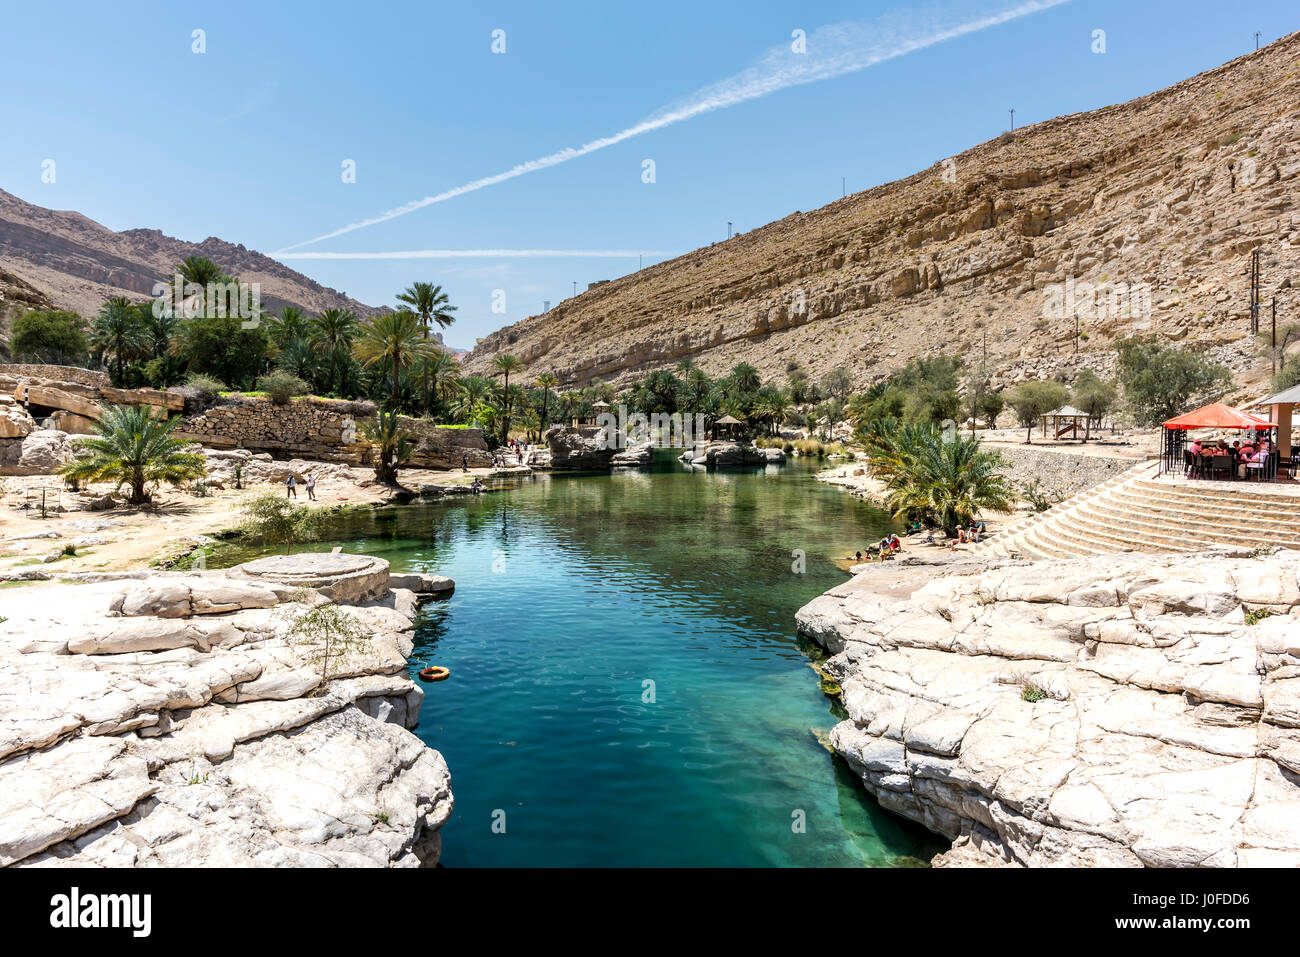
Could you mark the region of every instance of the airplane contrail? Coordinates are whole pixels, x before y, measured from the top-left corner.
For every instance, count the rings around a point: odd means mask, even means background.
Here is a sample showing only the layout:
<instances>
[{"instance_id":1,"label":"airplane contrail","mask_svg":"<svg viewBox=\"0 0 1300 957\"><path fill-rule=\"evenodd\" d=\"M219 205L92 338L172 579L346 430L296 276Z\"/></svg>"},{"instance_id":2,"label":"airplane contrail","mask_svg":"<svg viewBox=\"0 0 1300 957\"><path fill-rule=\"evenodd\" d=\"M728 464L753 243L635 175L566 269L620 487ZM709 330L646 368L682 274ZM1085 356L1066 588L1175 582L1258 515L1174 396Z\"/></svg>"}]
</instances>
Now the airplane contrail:
<instances>
[{"instance_id":1,"label":"airplane contrail","mask_svg":"<svg viewBox=\"0 0 1300 957\"><path fill-rule=\"evenodd\" d=\"M634 258L640 256L661 256L670 254L657 250L598 250L564 249L431 249L418 250L375 252L319 252L279 253L275 254L280 260L363 260L473 258L543 258L547 257L564 258L575 257L598 258Z\"/></svg>"},{"instance_id":2,"label":"airplane contrail","mask_svg":"<svg viewBox=\"0 0 1300 957\"><path fill-rule=\"evenodd\" d=\"M1027 0L953 25L951 3L933 7L923 14L900 10L869 21L857 21L818 28L806 37L806 53L795 52L792 44L771 48L754 66L664 108L644 120L617 133L516 165L508 170L400 206L379 215L285 247L271 255L278 256L298 248L398 218L425 207L560 164L699 115L768 95L779 90L848 74L956 38L974 33L1061 5L1070 0Z\"/></svg>"}]
</instances>

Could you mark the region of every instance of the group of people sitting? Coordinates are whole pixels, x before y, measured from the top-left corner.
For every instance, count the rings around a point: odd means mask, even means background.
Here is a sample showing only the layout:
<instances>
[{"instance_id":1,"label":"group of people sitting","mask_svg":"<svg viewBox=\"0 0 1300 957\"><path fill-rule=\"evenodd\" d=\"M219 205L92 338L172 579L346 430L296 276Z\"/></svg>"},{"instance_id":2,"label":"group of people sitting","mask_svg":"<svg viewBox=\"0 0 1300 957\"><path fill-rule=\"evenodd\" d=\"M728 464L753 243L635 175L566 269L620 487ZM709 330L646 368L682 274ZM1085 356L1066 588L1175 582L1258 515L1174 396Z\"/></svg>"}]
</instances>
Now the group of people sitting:
<instances>
[{"instance_id":1,"label":"group of people sitting","mask_svg":"<svg viewBox=\"0 0 1300 957\"><path fill-rule=\"evenodd\" d=\"M1213 458L1220 456L1227 457L1230 464L1230 472L1243 480L1254 470L1262 474L1269 460L1271 450L1269 441L1265 439L1240 441L1233 442L1230 447L1224 438L1213 442L1203 442L1199 438L1194 440L1188 450L1193 470L1205 460L1200 457L1205 456Z\"/></svg>"},{"instance_id":2,"label":"group of people sitting","mask_svg":"<svg viewBox=\"0 0 1300 957\"><path fill-rule=\"evenodd\" d=\"M969 543L978 543L987 530L985 521L975 521L973 518L968 528L959 525L957 529L957 538L952 547L956 547L957 544Z\"/></svg>"},{"instance_id":3,"label":"group of people sitting","mask_svg":"<svg viewBox=\"0 0 1300 957\"><path fill-rule=\"evenodd\" d=\"M858 551L848 558L858 564L873 561L884 561L891 558L903 549L902 541L897 534L891 533L880 540L877 544L867 547L865 551ZM972 519L968 526L958 525L956 538L949 547L955 548L958 544L969 543L978 543L987 532L987 527L985 521ZM918 535L923 529L922 522L916 521L909 524L908 535ZM924 540L923 544L933 543L933 538L936 530L932 530L929 536Z\"/></svg>"},{"instance_id":4,"label":"group of people sitting","mask_svg":"<svg viewBox=\"0 0 1300 957\"><path fill-rule=\"evenodd\" d=\"M897 534L892 533L882 538L875 546L868 546L865 552L865 561L871 561L876 560L885 561L902 550L902 542ZM854 557L857 563L862 563L864 559L864 552L858 550Z\"/></svg>"}]
</instances>

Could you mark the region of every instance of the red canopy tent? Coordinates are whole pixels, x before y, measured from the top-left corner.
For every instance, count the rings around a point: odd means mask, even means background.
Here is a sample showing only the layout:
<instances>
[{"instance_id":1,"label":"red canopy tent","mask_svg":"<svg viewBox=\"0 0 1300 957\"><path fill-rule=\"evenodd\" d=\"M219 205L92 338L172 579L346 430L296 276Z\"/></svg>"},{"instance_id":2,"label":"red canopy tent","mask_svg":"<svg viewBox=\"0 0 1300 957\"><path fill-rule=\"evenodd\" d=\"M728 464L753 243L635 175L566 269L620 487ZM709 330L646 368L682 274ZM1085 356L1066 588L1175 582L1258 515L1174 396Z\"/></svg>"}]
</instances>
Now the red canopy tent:
<instances>
[{"instance_id":1,"label":"red canopy tent","mask_svg":"<svg viewBox=\"0 0 1300 957\"><path fill-rule=\"evenodd\" d=\"M1272 429L1277 423L1246 413L1222 403L1215 403L1163 422L1164 429L1183 430L1205 428L1238 429Z\"/></svg>"},{"instance_id":2,"label":"red canopy tent","mask_svg":"<svg viewBox=\"0 0 1300 957\"><path fill-rule=\"evenodd\" d=\"M1248 430L1258 432L1269 432L1271 454L1259 477L1271 479L1276 476L1278 463L1275 435L1271 432L1277 425L1265 418L1258 417L1221 403L1215 403L1167 420L1163 424L1163 435L1160 473L1184 470L1193 478L1204 469L1204 456L1194 456L1184 448L1186 431L1198 429ZM1231 460L1231 465L1221 465L1218 456L1212 456L1215 470L1226 469L1228 477L1232 476L1236 468L1236 459ZM1229 459L1224 454L1223 462Z\"/></svg>"}]
</instances>

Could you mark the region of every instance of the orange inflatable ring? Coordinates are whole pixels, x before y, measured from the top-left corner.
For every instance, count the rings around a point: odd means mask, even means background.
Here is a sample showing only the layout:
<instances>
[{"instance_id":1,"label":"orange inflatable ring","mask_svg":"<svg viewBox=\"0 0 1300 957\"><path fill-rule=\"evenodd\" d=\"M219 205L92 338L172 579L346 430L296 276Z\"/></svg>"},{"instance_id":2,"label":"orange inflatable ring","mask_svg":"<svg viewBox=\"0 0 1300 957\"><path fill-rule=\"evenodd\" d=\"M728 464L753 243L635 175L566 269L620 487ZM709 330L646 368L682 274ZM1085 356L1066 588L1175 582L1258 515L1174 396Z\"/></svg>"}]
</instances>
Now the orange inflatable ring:
<instances>
[{"instance_id":1,"label":"orange inflatable ring","mask_svg":"<svg viewBox=\"0 0 1300 957\"><path fill-rule=\"evenodd\" d=\"M430 666L421 670L418 674L420 680L426 682L434 682L444 680L449 677L450 673L449 669L439 666Z\"/></svg>"}]
</instances>

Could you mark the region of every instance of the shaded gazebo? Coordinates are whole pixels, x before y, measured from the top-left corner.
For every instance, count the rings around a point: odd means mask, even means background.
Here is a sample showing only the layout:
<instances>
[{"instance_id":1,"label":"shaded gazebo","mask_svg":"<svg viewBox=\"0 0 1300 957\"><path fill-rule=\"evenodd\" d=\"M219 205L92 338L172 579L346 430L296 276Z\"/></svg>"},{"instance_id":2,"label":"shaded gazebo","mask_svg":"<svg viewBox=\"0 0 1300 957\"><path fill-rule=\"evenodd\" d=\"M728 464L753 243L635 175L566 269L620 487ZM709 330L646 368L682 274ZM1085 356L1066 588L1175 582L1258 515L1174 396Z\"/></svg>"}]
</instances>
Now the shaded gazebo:
<instances>
[{"instance_id":1,"label":"shaded gazebo","mask_svg":"<svg viewBox=\"0 0 1300 957\"><path fill-rule=\"evenodd\" d=\"M572 427L593 427L598 425L599 416L609 410L611 406L602 400L599 400L592 404L592 415L576 416L572 419Z\"/></svg>"},{"instance_id":2,"label":"shaded gazebo","mask_svg":"<svg viewBox=\"0 0 1300 957\"><path fill-rule=\"evenodd\" d=\"M715 420L714 425L714 438L717 438L718 427L725 427L726 435L728 439L734 438L734 432L736 427L743 424L742 420L736 418L728 414Z\"/></svg>"},{"instance_id":3,"label":"shaded gazebo","mask_svg":"<svg viewBox=\"0 0 1300 957\"><path fill-rule=\"evenodd\" d=\"M1040 416L1042 433L1045 438L1048 434L1048 423L1051 422L1051 434L1054 439L1059 439L1067 432L1072 432L1072 438L1079 438L1080 419L1086 427L1090 416L1086 413L1066 405L1053 411Z\"/></svg>"}]
</instances>

